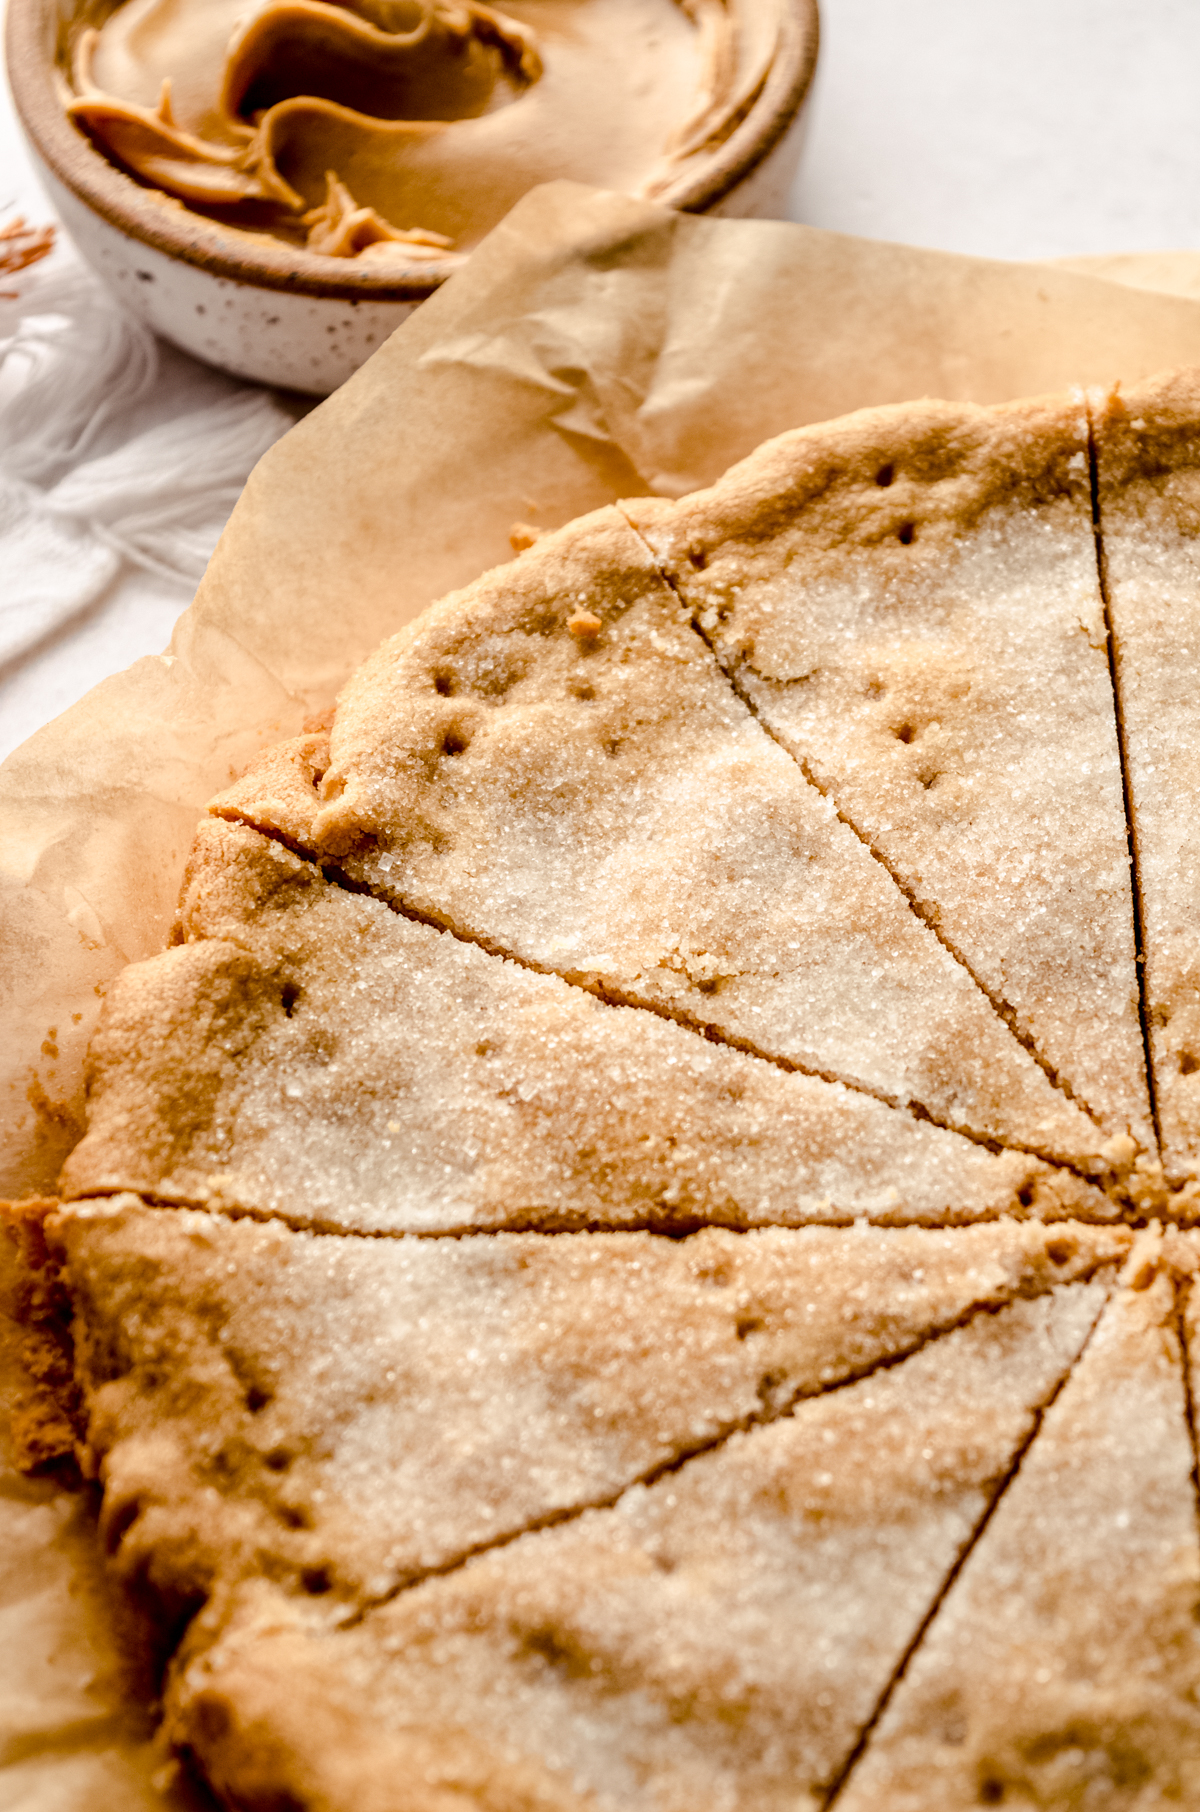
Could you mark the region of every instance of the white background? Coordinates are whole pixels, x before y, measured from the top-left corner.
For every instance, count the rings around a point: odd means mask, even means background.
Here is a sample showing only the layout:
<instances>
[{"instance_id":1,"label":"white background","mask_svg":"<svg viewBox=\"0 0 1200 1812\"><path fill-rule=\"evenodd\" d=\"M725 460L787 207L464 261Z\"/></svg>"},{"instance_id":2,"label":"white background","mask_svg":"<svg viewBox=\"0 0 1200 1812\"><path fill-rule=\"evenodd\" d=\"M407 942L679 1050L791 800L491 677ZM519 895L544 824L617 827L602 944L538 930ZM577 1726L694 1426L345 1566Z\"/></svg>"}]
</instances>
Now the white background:
<instances>
[{"instance_id":1,"label":"white background","mask_svg":"<svg viewBox=\"0 0 1200 1812\"><path fill-rule=\"evenodd\" d=\"M791 217L820 227L971 253L1023 259L1105 251L1200 248L1200 0L855 0L824 0L822 46ZM127 571L100 601L8 672L0 671L0 756L108 673L161 648L188 596L182 587ZM50 217L17 133L6 91L0 99L0 221L17 210L38 221ZM21 575L9 573L0 584L19 584Z\"/></svg>"}]
</instances>

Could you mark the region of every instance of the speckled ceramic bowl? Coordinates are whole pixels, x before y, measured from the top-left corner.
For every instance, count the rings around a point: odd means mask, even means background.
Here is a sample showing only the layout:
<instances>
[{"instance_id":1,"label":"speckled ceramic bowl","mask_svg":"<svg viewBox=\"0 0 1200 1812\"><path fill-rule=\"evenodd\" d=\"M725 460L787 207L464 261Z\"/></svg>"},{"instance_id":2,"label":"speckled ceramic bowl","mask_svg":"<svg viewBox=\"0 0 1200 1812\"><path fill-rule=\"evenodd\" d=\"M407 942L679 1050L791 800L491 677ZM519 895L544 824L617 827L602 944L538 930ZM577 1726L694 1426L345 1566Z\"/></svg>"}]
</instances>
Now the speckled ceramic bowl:
<instances>
[{"instance_id":1,"label":"speckled ceramic bowl","mask_svg":"<svg viewBox=\"0 0 1200 1812\"><path fill-rule=\"evenodd\" d=\"M322 396L339 386L450 272L436 264L367 268L274 242L230 232L148 189L114 166L68 118L63 108L68 94L55 58L64 34L81 9L80 0L10 0L7 37L8 65L14 100L56 208L81 252L131 308L157 332L191 354L237 375ZM785 0L782 32L771 72L756 102L730 138L659 200L684 211L770 218L782 215L799 153L800 112L815 69L818 35L817 0Z\"/></svg>"}]
</instances>

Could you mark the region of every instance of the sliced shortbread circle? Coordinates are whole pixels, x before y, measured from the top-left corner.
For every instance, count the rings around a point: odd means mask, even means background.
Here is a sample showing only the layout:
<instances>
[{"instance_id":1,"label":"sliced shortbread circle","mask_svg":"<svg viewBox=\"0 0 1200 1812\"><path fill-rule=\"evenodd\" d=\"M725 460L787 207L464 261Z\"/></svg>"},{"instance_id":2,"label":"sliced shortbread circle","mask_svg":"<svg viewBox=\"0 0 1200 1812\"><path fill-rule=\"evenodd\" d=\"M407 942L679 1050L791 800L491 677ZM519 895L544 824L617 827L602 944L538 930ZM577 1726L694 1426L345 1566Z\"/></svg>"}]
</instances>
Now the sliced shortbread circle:
<instances>
[{"instance_id":1,"label":"sliced shortbread circle","mask_svg":"<svg viewBox=\"0 0 1200 1812\"><path fill-rule=\"evenodd\" d=\"M193 849L173 946L112 985L92 1052L88 1131L62 1176L70 1203L47 1225L69 1294L88 1423L77 1452L101 1480L111 1564L170 1650L167 1734L227 1804L263 1812L853 1812L1004 1803L1144 1812L1200 1792L1194 1604L1200 1584L1192 1397L1200 1374L1200 1236L1121 1225L1196 1218L1200 1021L1186 651L1193 579L1195 380L1176 376L1098 419L1100 529L1113 538L1098 586L1079 399L990 410L924 403L785 436L699 497L600 511L437 607L382 648L347 688L331 724L272 750L215 802ZM1140 906L1148 982L1139 1001L1133 938Z\"/></svg>"}]
</instances>

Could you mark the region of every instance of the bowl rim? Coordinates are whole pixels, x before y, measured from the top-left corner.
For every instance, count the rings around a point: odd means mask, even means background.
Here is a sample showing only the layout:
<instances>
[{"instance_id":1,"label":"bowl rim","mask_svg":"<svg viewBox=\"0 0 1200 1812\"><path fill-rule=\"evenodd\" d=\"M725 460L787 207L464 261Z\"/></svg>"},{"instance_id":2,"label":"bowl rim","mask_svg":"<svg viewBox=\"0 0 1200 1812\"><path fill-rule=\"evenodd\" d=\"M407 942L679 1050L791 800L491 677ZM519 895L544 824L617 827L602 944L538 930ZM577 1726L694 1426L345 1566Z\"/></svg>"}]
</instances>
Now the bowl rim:
<instances>
[{"instance_id":1,"label":"bowl rim","mask_svg":"<svg viewBox=\"0 0 1200 1812\"><path fill-rule=\"evenodd\" d=\"M66 115L56 52L63 21L59 0L9 0L6 36L8 76L16 111L33 149L57 179L94 212L128 237L221 279L299 295L349 301L417 302L425 299L450 276L457 265L432 263L331 273L330 264L347 264L262 236L241 247L219 225L156 193L112 163ZM701 167L654 198L660 205L695 214L711 211L767 157L789 130L812 83L819 41L818 0L782 0L779 39L766 81L741 123Z\"/></svg>"}]
</instances>

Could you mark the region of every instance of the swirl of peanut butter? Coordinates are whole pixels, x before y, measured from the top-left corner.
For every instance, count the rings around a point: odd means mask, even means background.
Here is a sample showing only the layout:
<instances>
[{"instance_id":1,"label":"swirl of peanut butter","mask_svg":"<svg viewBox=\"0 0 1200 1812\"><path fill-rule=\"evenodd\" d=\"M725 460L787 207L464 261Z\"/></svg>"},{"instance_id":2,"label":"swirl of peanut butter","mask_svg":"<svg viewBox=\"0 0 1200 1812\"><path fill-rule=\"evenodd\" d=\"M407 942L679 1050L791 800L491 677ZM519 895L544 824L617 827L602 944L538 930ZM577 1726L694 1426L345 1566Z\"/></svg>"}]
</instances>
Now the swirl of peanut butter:
<instances>
[{"instance_id":1,"label":"swirl of peanut butter","mask_svg":"<svg viewBox=\"0 0 1200 1812\"><path fill-rule=\"evenodd\" d=\"M736 126L765 79L777 29L776 0L512 0L502 11L476 0L251 0L124 0L100 26L81 31L73 47L71 115L112 159L144 183L227 225L280 238L329 257L448 262L468 251L531 186L561 176L650 196Z\"/></svg>"}]
</instances>

